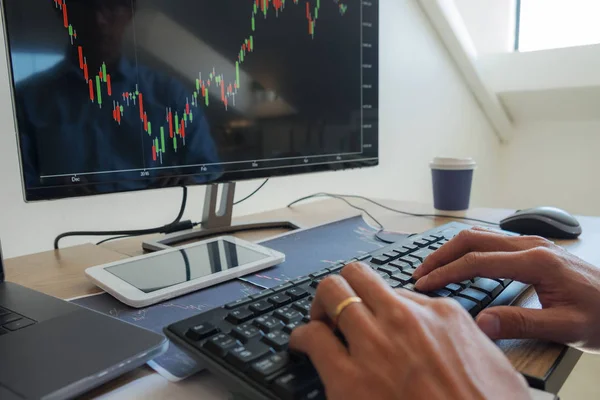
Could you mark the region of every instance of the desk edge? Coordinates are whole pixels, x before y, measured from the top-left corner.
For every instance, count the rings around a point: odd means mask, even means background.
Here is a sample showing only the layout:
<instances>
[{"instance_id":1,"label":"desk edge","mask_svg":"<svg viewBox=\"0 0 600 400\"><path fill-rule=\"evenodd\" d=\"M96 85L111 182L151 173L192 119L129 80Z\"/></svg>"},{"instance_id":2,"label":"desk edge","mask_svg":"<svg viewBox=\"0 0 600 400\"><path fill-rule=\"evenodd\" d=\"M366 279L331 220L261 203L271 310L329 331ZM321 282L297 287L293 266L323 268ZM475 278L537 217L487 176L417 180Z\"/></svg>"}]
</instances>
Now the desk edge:
<instances>
[{"instance_id":1,"label":"desk edge","mask_svg":"<svg viewBox=\"0 0 600 400\"><path fill-rule=\"evenodd\" d=\"M565 346L560 355L547 373L543 378L535 377L524 374L525 377L529 385L533 388L545 391L550 393L557 394L560 390L573 370L583 353L582 351L568 346Z\"/></svg>"}]
</instances>

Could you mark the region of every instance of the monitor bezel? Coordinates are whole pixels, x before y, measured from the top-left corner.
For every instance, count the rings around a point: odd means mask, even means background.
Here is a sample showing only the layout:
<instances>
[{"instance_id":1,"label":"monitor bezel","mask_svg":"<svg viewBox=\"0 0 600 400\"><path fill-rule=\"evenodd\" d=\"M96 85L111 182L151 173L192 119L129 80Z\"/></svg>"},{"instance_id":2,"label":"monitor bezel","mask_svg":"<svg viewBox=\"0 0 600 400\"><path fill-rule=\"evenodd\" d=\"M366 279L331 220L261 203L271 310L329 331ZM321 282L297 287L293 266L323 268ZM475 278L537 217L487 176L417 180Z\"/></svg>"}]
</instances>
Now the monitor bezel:
<instances>
[{"instance_id":1,"label":"monitor bezel","mask_svg":"<svg viewBox=\"0 0 600 400\"><path fill-rule=\"evenodd\" d=\"M26 203L85 197L158 190L183 186L177 183L158 188L151 187L153 183L161 182L162 177L151 177L140 180L149 183L147 188L127 190L127 189L108 192L70 193L75 186L50 186L31 189L27 188L23 163L23 158L19 134L19 124L16 106L16 87L14 76L10 36L8 29L6 10L7 2L2 2L0 9L0 15L2 19L9 82L15 132L16 147L18 152L19 167L23 197ZM212 184L221 184L233 182L319 173L358 169L371 168L379 166L379 124L377 123L373 133L376 138L375 150L371 150L372 156L368 157L303 165L297 165L251 170L223 172L218 179L209 182L185 184L187 186L204 186ZM377 83L374 87L374 96L379 100L379 70L377 75ZM182 175L173 175L172 178L180 178L202 176L202 174L186 174ZM75 187L92 187L98 184L94 182L79 184ZM375 12L379 16L379 0L374 0ZM376 33L377 41L379 41L379 25L377 22ZM42 194L52 188L52 195ZM130 180L121 179L114 182L125 182ZM0 278L3 278L2 269L0 265ZM377 112L377 121L379 121L379 106Z\"/></svg>"},{"instance_id":2,"label":"monitor bezel","mask_svg":"<svg viewBox=\"0 0 600 400\"><path fill-rule=\"evenodd\" d=\"M4 266L4 261L2 248L0 242L0 283L1 283L5 281Z\"/></svg>"}]
</instances>

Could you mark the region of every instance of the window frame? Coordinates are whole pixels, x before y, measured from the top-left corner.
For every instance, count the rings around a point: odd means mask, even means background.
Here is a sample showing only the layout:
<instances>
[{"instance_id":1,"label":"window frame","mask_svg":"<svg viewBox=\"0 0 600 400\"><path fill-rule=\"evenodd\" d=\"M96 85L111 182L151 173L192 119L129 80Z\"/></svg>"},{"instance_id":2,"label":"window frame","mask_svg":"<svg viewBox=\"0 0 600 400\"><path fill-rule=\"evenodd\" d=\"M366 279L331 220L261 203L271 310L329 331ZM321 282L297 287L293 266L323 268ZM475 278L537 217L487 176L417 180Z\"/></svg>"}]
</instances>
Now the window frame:
<instances>
[{"instance_id":1,"label":"window frame","mask_svg":"<svg viewBox=\"0 0 600 400\"><path fill-rule=\"evenodd\" d=\"M514 51L519 53L520 49L520 41L521 19L521 0L516 0L516 4L515 33L515 38Z\"/></svg>"}]
</instances>

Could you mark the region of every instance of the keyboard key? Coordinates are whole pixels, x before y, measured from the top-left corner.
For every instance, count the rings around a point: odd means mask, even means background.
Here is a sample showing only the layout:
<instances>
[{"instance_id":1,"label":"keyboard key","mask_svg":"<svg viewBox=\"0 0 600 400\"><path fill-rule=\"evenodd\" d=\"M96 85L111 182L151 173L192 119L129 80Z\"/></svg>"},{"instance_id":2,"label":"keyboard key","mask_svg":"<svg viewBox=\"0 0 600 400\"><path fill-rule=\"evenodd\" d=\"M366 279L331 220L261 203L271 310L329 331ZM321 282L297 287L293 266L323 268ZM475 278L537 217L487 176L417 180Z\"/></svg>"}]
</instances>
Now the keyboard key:
<instances>
[{"instance_id":1,"label":"keyboard key","mask_svg":"<svg viewBox=\"0 0 600 400\"><path fill-rule=\"evenodd\" d=\"M315 281L314 279L310 285L312 288L316 289L321 281L321 279L316 279Z\"/></svg>"},{"instance_id":2,"label":"keyboard key","mask_svg":"<svg viewBox=\"0 0 600 400\"><path fill-rule=\"evenodd\" d=\"M307 324L311 321L310 316L311 315L305 315L302 320L303 323Z\"/></svg>"},{"instance_id":3,"label":"keyboard key","mask_svg":"<svg viewBox=\"0 0 600 400\"><path fill-rule=\"evenodd\" d=\"M427 240L423 239L419 239L421 240L414 241L414 245L417 245L419 247L427 247L431 242Z\"/></svg>"},{"instance_id":4,"label":"keyboard key","mask_svg":"<svg viewBox=\"0 0 600 400\"><path fill-rule=\"evenodd\" d=\"M0 316L0 326L2 325L16 321L22 318L20 315L12 313L11 313Z\"/></svg>"},{"instance_id":5,"label":"keyboard key","mask_svg":"<svg viewBox=\"0 0 600 400\"><path fill-rule=\"evenodd\" d=\"M406 268L402 270L402 274L403 273L407 275L411 275L412 276L416 270L416 268L412 267L408 268Z\"/></svg>"},{"instance_id":6,"label":"keyboard key","mask_svg":"<svg viewBox=\"0 0 600 400\"><path fill-rule=\"evenodd\" d=\"M410 244L406 244L402 246L409 251L410 252L411 252L415 251L419 249L419 247L418 245Z\"/></svg>"},{"instance_id":7,"label":"keyboard key","mask_svg":"<svg viewBox=\"0 0 600 400\"><path fill-rule=\"evenodd\" d=\"M443 232L444 239L442 240L449 241L458 235L459 232L454 230L450 231Z\"/></svg>"},{"instance_id":8,"label":"keyboard key","mask_svg":"<svg viewBox=\"0 0 600 400\"><path fill-rule=\"evenodd\" d=\"M395 280L399 282L404 285L410 283L412 279L412 276L404 274L405 273L399 272L401 273L396 273L391 276L391 279Z\"/></svg>"},{"instance_id":9,"label":"keyboard key","mask_svg":"<svg viewBox=\"0 0 600 400\"><path fill-rule=\"evenodd\" d=\"M219 330L212 324L207 322L192 327L186 332L186 336L190 339L194 341L199 341L209 337L219 332Z\"/></svg>"},{"instance_id":10,"label":"keyboard key","mask_svg":"<svg viewBox=\"0 0 600 400\"><path fill-rule=\"evenodd\" d=\"M434 252L438 250L442 247L442 245L438 243L431 245L428 247L429 249L434 251Z\"/></svg>"},{"instance_id":11,"label":"keyboard key","mask_svg":"<svg viewBox=\"0 0 600 400\"><path fill-rule=\"evenodd\" d=\"M306 283L310 282L312 280L308 277L300 277L292 281L292 283L294 286L298 286L303 284Z\"/></svg>"},{"instance_id":12,"label":"keyboard key","mask_svg":"<svg viewBox=\"0 0 600 400\"><path fill-rule=\"evenodd\" d=\"M452 298L457 301L467 312L469 312L471 316L475 317L481 310L481 306L478 304L468 299L463 297L458 296Z\"/></svg>"},{"instance_id":13,"label":"keyboard key","mask_svg":"<svg viewBox=\"0 0 600 400\"><path fill-rule=\"evenodd\" d=\"M233 309L250 303L251 301L252 303L252 299L248 297L249 298L245 298L239 299L226 305L225 306L226 309Z\"/></svg>"},{"instance_id":14,"label":"keyboard key","mask_svg":"<svg viewBox=\"0 0 600 400\"><path fill-rule=\"evenodd\" d=\"M392 288L394 289L400 287L402 284L398 281L395 280L390 277L389 276L386 280L385 278L386 283Z\"/></svg>"},{"instance_id":15,"label":"keyboard key","mask_svg":"<svg viewBox=\"0 0 600 400\"><path fill-rule=\"evenodd\" d=\"M256 342L245 346L238 346L229 351L226 357L226 360L238 369L243 370L247 369L251 363L270 353L270 347L260 342Z\"/></svg>"},{"instance_id":16,"label":"keyboard key","mask_svg":"<svg viewBox=\"0 0 600 400\"><path fill-rule=\"evenodd\" d=\"M290 282L286 282L274 288L272 288L273 291L277 293L280 292L287 290L293 287L294 285Z\"/></svg>"},{"instance_id":17,"label":"keyboard key","mask_svg":"<svg viewBox=\"0 0 600 400\"><path fill-rule=\"evenodd\" d=\"M289 303L292 299L288 296L284 294L277 294L268 298L268 301L276 307L280 307Z\"/></svg>"},{"instance_id":18,"label":"keyboard key","mask_svg":"<svg viewBox=\"0 0 600 400\"><path fill-rule=\"evenodd\" d=\"M318 272L312 274L309 276L313 279L318 279L326 276L329 275L330 271L326 269L325 269Z\"/></svg>"},{"instance_id":19,"label":"keyboard key","mask_svg":"<svg viewBox=\"0 0 600 400\"><path fill-rule=\"evenodd\" d=\"M298 321L287 324L283 329L283 331L289 334L291 334L293 330L302 325L303 325L303 322L299 321Z\"/></svg>"},{"instance_id":20,"label":"keyboard key","mask_svg":"<svg viewBox=\"0 0 600 400\"><path fill-rule=\"evenodd\" d=\"M282 329L283 323L278 319L274 317L270 316L266 316L264 317L260 317L254 320L254 325L256 326L262 331L266 333L277 330Z\"/></svg>"},{"instance_id":21,"label":"keyboard key","mask_svg":"<svg viewBox=\"0 0 600 400\"><path fill-rule=\"evenodd\" d=\"M256 327L248 323L238 326L231 331L231 335L239 339L242 343L246 343L253 338L261 335L260 330Z\"/></svg>"},{"instance_id":22,"label":"keyboard key","mask_svg":"<svg viewBox=\"0 0 600 400\"><path fill-rule=\"evenodd\" d=\"M463 289L461 285L453 283L446 285L445 289L453 293L459 293Z\"/></svg>"},{"instance_id":23,"label":"keyboard key","mask_svg":"<svg viewBox=\"0 0 600 400\"><path fill-rule=\"evenodd\" d=\"M249 374L252 378L264 384L269 383L275 378L274 375L278 372L284 370L290 363L290 358L288 353L278 353L259 361L253 363L250 369Z\"/></svg>"},{"instance_id":24,"label":"keyboard key","mask_svg":"<svg viewBox=\"0 0 600 400\"><path fill-rule=\"evenodd\" d=\"M464 289L469 288L471 286L472 282L470 280L466 280L464 281L463 281L459 283L463 288Z\"/></svg>"},{"instance_id":25,"label":"keyboard key","mask_svg":"<svg viewBox=\"0 0 600 400\"><path fill-rule=\"evenodd\" d=\"M262 338L263 342L277 351L280 351L286 349L289 343L290 337L288 334L280 331L268 333Z\"/></svg>"},{"instance_id":26,"label":"keyboard key","mask_svg":"<svg viewBox=\"0 0 600 400\"><path fill-rule=\"evenodd\" d=\"M390 275L391 275L397 272L401 272L401 268L396 267L388 265L385 265L378 268L378 271L383 271Z\"/></svg>"},{"instance_id":27,"label":"keyboard key","mask_svg":"<svg viewBox=\"0 0 600 400\"><path fill-rule=\"evenodd\" d=\"M387 252L383 254L384 257L388 257L391 260L396 258L400 256L397 253L393 252Z\"/></svg>"},{"instance_id":28,"label":"keyboard key","mask_svg":"<svg viewBox=\"0 0 600 400\"><path fill-rule=\"evenodd\" d=\"M403 262L409 265L410 267L417 266L418 263L420 263L417 259L411 258L409 257L411 256L405 256L396 261L396 263L401 262Z\"/></svg>"},{"instance_id":29,"label":"keyboard key","mask_svg":"<svg viewBox=\"0 0 600 400\"><path fill-rule=\"evenodd\" d=\"M378 265L382 265L386 264L390 261L390 257L380 256L378 257L374 257L369 261L373 264Z\"/></svg>"},{"instance_id":30,"label":"keyboard key","mask_svg":"<svg viewBox=\"0 0 600 400\"><path fill-rule=\"evenodd\" d=\"M385 278L389 277L389 274L387 272L378 270L379 271L376 271L378 275L385 279Z\"/></svg>"},{"instance_id":31,"label":"keyboard key","mask_svg":"<svg viewBox=\"0 0 600 400\"><path fill-rule=\"evenodd\" d=\"M405 261L399 260L397 260L392 262L388 265L391 267L398 268L402 270L405 268L411 268L412 266L412 265Z\"/></svg>"},{"instance_id":32,"label":"keyboard key","mask_svg":"<svg viewBox=\"0 0 600 400\"><path fill-rule=\"evenodd\" d=\"M266 289L254 295L250 296L251 301L254 300L254 301L263 299L273 294L275 292L271 289Z\"/></svg>"},{"instance_id":33,"label":"keyboard key","mask_svg":"<svg viewBox=\"0 0 600 400\"><path fill-rule=\"evenodd\" d=\"M0 307L0 316L5 315L10 313L10 311Z\"/></svg>"},{"instance_id":34,"label":"keyboard key","mask_svg":"<svg viewBox=\"0 0 600 400\"><path fill-rule=\"evenodd\" d=\"M359 261L363 261L367 260L370 256L369 254L365 254L367 255L363 255L355 258Z\"/></svg>"},{"instance_id":35,"label":"keyboard key","mask_svg":"<svg viewBox=\"0 0 600 400\"><path fill-rule=\"evenodd\" d=\"M274 392L283 400L287 400L308 399L312 400L325 399L325 392L317 374L312 367L301 367L290 370L286 372L275 380L273 386Z\"/></svg>"},{"instance_id":36,"label":"keyboard key","mask_svg":"<svg viewBox=\"0 0 600 400\"><path fill-rule=\"evenodd\" d=\"M265 300L262 300L257 302L253 303L249 306L249 309L259 315L270 311L274 308L272 304Z\"/></svg>"},{"instance_id":37,"label":"keyboard key","mask_svg":"<svg viewBox=\"0 0 600 400\"><path fill-rule=\"evenodd\" d=\"M309 293L303 289L301 288L296 287L289 290L285 293L289 296L294 300L297 300L305 297L309 295Z\"/></svg>"},{"instance_id":38,"label":"keyboard key","mask_svg":"<svg viewBox=\"0 0 600 400\"><path fill-rule=\"evenodd\" d=\"M303 299L305 300L298 301L292 304L292 307L300 312L305 315L309 315L311 309L312 301L308 299Z\"/></svg>"},{"instance_id":39,"label":"keyboard key","mask_svg":"<svg viewBox=\"0 0 600 400\"><path fill-rule=\"evenodd\" d=\"M345 264L341 264L334 266L327 269L332 273L337 273L341 271L345 266Z\"/></svg>"},{"instance_id":40,"label":"keyboard key","mask_svg":"<svg viewBox=\"0 0 600 400\"><path fill-rule=\"evenodd\" d=\"M495 279L503 285L503 287L507 287L509 284L513 282L513 280L509 279Z\"/></svg>"},{"instance_id":41,"label":"keyboard key","mask_svg":"<svg viewBox=\"0 0 600 400\"><path fill-rule=\"evenodd\" d=\"M427 249L422 249L418 251L411 254L410 253L410 257L416 258L422 262L430 255L433 253L433 250Z\"/></svg>"},{"instance_id":42,"label":"keyboard key","mask_svg":"<svg viewBox=\"0 0 600 400\"><path fill-rule=\"evenodd\" d=\"M239 309L232 311L227 315L226 320L231 323L237 325L248 321L254 317L254 313L246 308L241 308L243 309Z\"/></svg>"},{"instance_id":43,"label":"keyboard key","mask_svg":"<svg viewBox=\"0 0 600 400\"><path fill-rule=\"evenodd\" d=\"M431 297L446 298L452 296L452 292L449 291L445 289L440 289L433 292L427 294Z\"/></svg>"},{"instance_id":44,"label":"keyboard key","mask_svg":"<svg viewBox=\"0 0 600 400\"><path fill-rule=\"evenodd\" d=\"M471 288L479 290L485 293L489 296L493 298L497 297L503 289L503 285L495 280L485 278L481 278L474 283Z\"/></svg>"},{"instance_id":45,"label":"keyboard key","mask_svg":"<svg viewBox=\"0 0 600 400\"><path fill-rule=\"evenodd\" d=\"M412 251L406 248L402 247L393 250L396 254L397 252L397 256L403 256L411 252Z\"/></svg>"},{"instance_id":46,"label":"keyboard key","mask_svg":"<svg viewBox=\"0 0 600 400\"><path fill-rule=\"evenodd\" d=\"M464 290L457 295L463 297L464 297L481 304L484 309L491 301L490 297L488 296L484 293L480 291L473 289L469 288Z\"/></svg>"},{"instance_id":47,"label":"keyboard key","mask_svg":"<svg viewBox=\"0 0 600 400\"><path fill-rule=\"evenodd\" d=\"M431 243L436 242L442 238L432 235L430 235L423 238L423 239L427 241L431 244Z\"/></svg>"},{"instance_id":48,"label":"keyboard key","mask_svg":"<svg viewBox=\"0 0 600 400\"><path fill-rule=\"evenodd\" d=\"M404 285L400 288L405 289L413 292L417 292L416 291L415 287L413 283L408 283Z\"/></svg>"},{"instance_id":49,"label":"keyboard key","mask_svg":"<svg viewBox=\"0 0 600 400\"><path fill-rule=\"evenodd\" d=\"M297 321L302 319L303 315L302 313L290 307L284 307L279 309L273 313L273 316L281 320L286 324Z\"/></svg>"},{"instance_id":50,"label":"keyboard key","mask_svg":"<svg viewBox=\"0 0 600 400\"><path fill-rule=\"evenodd\" d=\"M225 334L220 334L210 339L204 344L204 348L217 356L221 357L225 356L230 349L240 346L237 340L230 336Z\"/></svg>"},{"instance_id":51,"label":"keyboard key","mask_svg":"<svg viewBox=\"0 0 600 400\"><path fill-rule=\"evenodd\" d=\"M412 258L412 255L410 255L406 257L410 259L411 259L412 263L412 267L415 268L421 265L422 263L423 262L419 259L417 258Z\"/></svg>"}]
</instances>

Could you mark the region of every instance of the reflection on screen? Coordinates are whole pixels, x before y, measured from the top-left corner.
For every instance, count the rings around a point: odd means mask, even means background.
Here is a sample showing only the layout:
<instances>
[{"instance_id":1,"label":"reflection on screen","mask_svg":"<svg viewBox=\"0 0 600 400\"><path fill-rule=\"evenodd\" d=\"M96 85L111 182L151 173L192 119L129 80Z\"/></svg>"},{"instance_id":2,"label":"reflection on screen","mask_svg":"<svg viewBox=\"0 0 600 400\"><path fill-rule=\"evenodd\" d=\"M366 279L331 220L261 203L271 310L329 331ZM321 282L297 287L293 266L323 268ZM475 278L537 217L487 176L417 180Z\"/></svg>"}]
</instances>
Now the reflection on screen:
<instances>
[{"instance_id":1,"label":"reflection on screen","mask_svg":"<svg viewBox=\"0 0 600 400\"><path fill-rule=\"evenodd\" d=\"M269 1L241 0L16 0L4 2L22 160L27 190L43 198L134 190L187 184L203 184L223 179L224 174L296 167L336 166L345 161L374 161L377 157L378 62L377 3L343 0Z\"/></svg>"},{"instance_id":2,"label":"reflection on screen","mask_svg":"<svg viewBox=\"0 0 600 400\"><path fill-rule=\"evenodd\" d=\"M141 260L130 262L106 269L109 272L142 291L146 293L153 292L210 275L228 270L265 259L265 255L245 247L237 246L233 243L221 240L166 254L161 254Z\"/></svg>"}]
</instances>

